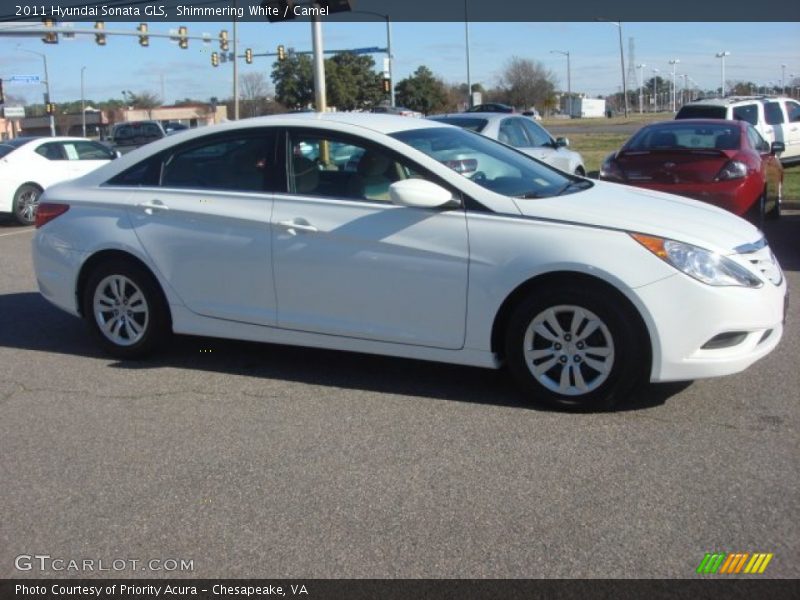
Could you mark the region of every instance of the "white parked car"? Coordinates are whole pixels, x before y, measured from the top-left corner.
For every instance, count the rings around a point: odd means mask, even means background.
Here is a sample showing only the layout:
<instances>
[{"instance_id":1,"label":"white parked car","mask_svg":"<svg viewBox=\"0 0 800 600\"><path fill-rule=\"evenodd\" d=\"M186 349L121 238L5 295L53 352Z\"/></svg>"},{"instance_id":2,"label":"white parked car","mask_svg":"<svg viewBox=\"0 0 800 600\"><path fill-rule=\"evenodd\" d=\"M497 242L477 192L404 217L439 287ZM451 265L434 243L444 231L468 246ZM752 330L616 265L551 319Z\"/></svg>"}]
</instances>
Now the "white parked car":
<instances>
[{"instance_id":1,"label":"white parked car","mask_svg":"<svg viewBox=\"0 0 800 600\"><path fill-rule=\"evenodd\" d=\"M526 116L504 113L490 113L470 112L433 116L429 118L438 122L457 126L473 131L511 146L535 158L566 172L584 176L586 171L582 157L579 153L568 149L569 141L565 138L553 138L547 130Z\"/></svg>"},{"instance_id":2,"label":"white parked car","mask_svg":"<svg viewBox=\"0 0 800 600\"><path fill-rule=\"evenodd\" d=\"M767 96L733 96L731 97L705 99L685 104L676 115L676 119L686 119L709 118L747 121L770 143L782 142L786 149L778 156L784 165L800 164L800 102L792 98Z\"/></svg>"},{"instance_id":3,"label":"white parked car","mask_svg":"<svg viewBox=\"0 0 800 600\"><path fill-rule=\"evenodd\" d=\"M0 213L10 213L22 225L33 225L36 207L39 197L44 189L53 184L81 176L117 157L116 152L97 142L83 138L61 137L48 137L44 138L18 138L0 142Z\"/></svg>"},{"instance_id":4,"label":"white parked car","mask_svg":"<svg viewBox=\"0 0 800 600\"><path fill-rule=\"evenodd\" d=\"M494 140L433 121L372 114L326 113L265 117L210 127L157 141L81 178L47 189L39 207L32 254L40 292L57 307L87 320L100 344L115 357L136 358L154 350L170 332L356 351L493 368L505 364L531 398L566 408L602 409L627 396L640 381L684 380L739 372L774 349L782 336L787 288L781 270L759 230L726 211L685 198L577 177L545 165ZM347 161L334 161L332 147L358 147ZM465 160L481 175L462 175Z\"/></svg>"}]
</instances>

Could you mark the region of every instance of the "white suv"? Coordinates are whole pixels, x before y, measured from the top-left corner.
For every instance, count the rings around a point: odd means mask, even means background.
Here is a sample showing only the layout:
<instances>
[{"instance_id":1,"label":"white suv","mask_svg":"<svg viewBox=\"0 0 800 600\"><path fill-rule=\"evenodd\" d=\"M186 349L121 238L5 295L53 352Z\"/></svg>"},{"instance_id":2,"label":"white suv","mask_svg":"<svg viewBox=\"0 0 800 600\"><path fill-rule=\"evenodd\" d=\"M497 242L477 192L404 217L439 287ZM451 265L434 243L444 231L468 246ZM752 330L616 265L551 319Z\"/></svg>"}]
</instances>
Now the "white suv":
<instances>
[{"instance_id":1,"label":"white suv","mask_svg":"<svg viewBox=\"0 0 800 600\"><path fill-rule=\"evenodd\" d=\"M781 141L785 144L785 151L779 156L784 165L800 162L800 101L785 97L749 96L735 96L724 98L705 99L686 104L677 112L676 119L703 118L711 118L743 120L752 124L768 142Z\"/></svg>"}]
</instances>

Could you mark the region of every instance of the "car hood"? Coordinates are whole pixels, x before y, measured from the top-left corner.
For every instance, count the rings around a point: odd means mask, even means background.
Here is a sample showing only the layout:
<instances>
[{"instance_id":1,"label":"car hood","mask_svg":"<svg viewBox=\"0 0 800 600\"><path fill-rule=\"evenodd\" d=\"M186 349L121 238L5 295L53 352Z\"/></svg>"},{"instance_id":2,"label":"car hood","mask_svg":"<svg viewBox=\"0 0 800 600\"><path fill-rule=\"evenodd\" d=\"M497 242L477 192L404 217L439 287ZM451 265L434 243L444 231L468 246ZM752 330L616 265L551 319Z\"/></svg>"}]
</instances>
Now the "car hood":
<instances>
[{"instance_id":1,"label":"car hood","mask_svg":"<svg viewBox=\"0 0 800 600\"><path fill-rule=\"evenodd\" d=\"M755 226L731 213L708 204L679 196L607 182L593 181L593 188L547 199L515 199L516 204L523 215L654 235L688 243L730 255L737 246L758 241L764 236Z\"/></svg>"}]
</instances>

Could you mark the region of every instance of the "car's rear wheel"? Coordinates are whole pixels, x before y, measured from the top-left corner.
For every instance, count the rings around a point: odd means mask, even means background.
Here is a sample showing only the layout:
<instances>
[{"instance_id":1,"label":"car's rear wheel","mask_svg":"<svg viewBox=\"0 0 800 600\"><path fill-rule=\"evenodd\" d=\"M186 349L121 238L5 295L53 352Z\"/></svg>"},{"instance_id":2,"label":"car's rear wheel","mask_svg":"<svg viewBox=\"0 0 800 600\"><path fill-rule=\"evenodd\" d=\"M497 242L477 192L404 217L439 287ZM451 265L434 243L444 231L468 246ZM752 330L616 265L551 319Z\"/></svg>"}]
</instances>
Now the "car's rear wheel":
<instances>
[{"instance_id":1,"label":"car's rear wheel","mask_svg":"<svg viewBox=\"0 0 800 600\"><path fill-rule=\"evenodd\" d=\"M42 189L33 184L23 184L16 192L14 196L12 208L13 216L18 223L26 226L34 224L35 220L36 210Z\"/></svg>"},{"instance_id":2,"label":"car's rear wheel","mask_svg":"<svg viewBox=\"0 0 800 600\"><path fill-rule=\"evenodd\" d=\"M638 317L617 298L601 287L590 285L562 285L530 296L517 307L509 320L505 338L508 367L522 388L534 399L558 408L577 410L606 410L630 393L643 379L649 350L641 347L645 338L637 328Z\"/></svg>"},{"instance_id":3,"label":"car's rear wheel","mask_svg":"<svg viewBox=\"0 0 800 600\"><path fill-rule=\"evenodd\" d=\"M132 261L115 260L100 264L90 275L85 289L83 301L83 313L92 331L104 349L115 357L127 359L144 357L155 349L169 333L169 315L166 303L157 282L147 270Z\"/></svg>"},{"instance_id":4,"label":"car's rear wheel","mask_svg":"<svg viewBox=\"0 0 800 600\"><path fill-rule=\"evenodd\" d=\"M767 189L765 188L762 193L745 213L744 218L760 229L763 228L765 218Z\"/></svg>"},{"instance_id":5,"label":"car's rear wheel","mask_svg":"<svg viewBox=\"0 0 800 600\"><path fill-rule=\"evenodd\" d=\"M776 220L780 218L782 213L782 191L783 183L782 181L778 183L778 187L776 199L774 206L766 213L766 217L772 220Z\"/></svg>"}]
</instances>

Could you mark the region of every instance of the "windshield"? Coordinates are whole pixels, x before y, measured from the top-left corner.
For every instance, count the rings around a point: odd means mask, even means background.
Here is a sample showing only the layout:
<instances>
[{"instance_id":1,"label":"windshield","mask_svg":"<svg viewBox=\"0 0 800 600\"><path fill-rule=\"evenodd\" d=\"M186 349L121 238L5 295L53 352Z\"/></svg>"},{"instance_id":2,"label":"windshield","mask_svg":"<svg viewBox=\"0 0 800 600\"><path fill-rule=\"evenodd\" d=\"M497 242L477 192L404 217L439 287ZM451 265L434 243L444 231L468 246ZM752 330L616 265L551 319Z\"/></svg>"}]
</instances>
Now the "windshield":
<instances>
[{"instance_id":1,"label":"windshield","mask_svg":"<svg viewBox=\"0 0 800 600\"><path fill-rule=\"evenodd\" d=\"M473 132L451 127L412 129L390 134L395 138L428 155L485 188L496 193L523 198L538 198L554 196L569 190L574 191L571 185L576 181L585 182L541 163L505 145Z\"/></svg>"}]
</instances>

